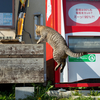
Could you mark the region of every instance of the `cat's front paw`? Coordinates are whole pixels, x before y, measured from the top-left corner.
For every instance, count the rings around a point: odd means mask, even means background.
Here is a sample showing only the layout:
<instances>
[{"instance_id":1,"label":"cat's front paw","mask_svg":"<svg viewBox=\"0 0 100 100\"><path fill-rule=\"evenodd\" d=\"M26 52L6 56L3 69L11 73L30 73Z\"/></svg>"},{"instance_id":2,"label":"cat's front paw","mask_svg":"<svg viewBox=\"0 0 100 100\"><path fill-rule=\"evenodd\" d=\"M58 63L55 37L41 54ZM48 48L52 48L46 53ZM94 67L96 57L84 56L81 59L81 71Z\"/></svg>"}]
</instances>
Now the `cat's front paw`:
<instances>
[{"instance_id":1,"label":"cat's front paw","mask_svg":"<svg viewBox=\"0 0 100 100\"><path fill-rule=\"evenodd\" d=\"M37 41L37 44L41 43L39 42L41 41Z\"/></svg>"}]
</instances>

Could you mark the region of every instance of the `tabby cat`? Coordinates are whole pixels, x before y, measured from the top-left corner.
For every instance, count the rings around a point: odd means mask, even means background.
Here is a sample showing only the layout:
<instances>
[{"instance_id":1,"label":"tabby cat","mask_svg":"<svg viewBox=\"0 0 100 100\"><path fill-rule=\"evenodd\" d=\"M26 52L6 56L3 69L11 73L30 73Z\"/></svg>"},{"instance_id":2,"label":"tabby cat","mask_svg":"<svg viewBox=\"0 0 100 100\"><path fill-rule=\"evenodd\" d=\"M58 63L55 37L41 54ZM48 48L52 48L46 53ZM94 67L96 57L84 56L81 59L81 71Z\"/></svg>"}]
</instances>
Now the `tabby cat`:
<instances>
[{"instance_id":1,"label":"tabby cat","mask_svg":"<svg viewBox=\"0 0 100 100\"><path fill-rule=\"evenodd\" d=\"M53 29L49 27L40 25L36 25L36 34L39 36L41 36L39 40L37 41L38 45L39 43L45 41L49 43L53 49L53 57L56 62L57 62L57 66L55 68L55 72L61 65L60 72L62 72L64 68L66 63L66 59L68 55L72 57L78 57L88 54L86 52L78 53L73 53L68 47L65 40L64 39L58 32Z\"/></svg>"}]
</instances>

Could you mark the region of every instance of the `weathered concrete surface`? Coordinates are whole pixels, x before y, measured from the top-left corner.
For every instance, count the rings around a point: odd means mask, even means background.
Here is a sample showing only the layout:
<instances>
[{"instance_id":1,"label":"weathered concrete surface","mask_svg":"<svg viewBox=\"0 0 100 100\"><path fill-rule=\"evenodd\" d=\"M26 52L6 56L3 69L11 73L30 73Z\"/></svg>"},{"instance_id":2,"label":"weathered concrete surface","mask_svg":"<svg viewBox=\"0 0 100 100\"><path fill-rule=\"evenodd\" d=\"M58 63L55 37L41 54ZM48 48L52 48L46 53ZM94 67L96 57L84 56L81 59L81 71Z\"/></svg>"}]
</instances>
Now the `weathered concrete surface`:
<instances>
[{"instance_id":1,"label":"weathered concrete surface","mask_svg":"<svg viewBox=\"0 0 100 100\"><path fill-rule=\"evenodd\" d=\"M68 91L70 90L66 91L68 90L64 91L66 90L62 91L62 89L60 90L61 89L57 90L51 90L46 93L51 96L55 96L59 98L62 97L66 98L71 97L74 99L80 97L78 96L73 95L75 94L75 91L71 90L73 91ZM87 97L96 98L93 100L97 100L97 98L100 98L100 96L89 96L90 92L90 90L78 90L77 89L78 93L82 94L83 97ZM100 92L100 90L94 90L96 93L96 91ZM92 89L91 91L93 91Z\"/></svg>"},{"instance_id":2,"label":"weathered concrete surface","mask_svg":"<svg viewBox=\"0 0 100 100\"><path fill-rule=\"evenodd\" d=\"M0 83L43 83L44 81L44 58L43 54L44 54L43 50L43 46L41 43L40 45L34 44L6 44L8 45L4 44L2 45L1 43L0 48ZM29 56L26 56L27 55Z\"/></svg>"},{"instance_id":3,"label":"weathered concrete surface","mask_svg":"<svg viewBox=\"0 0 100 100\"><path fill-rule=\"evenodd\" d=\"M17 54L15 55L19 54L17 55L22 54L20 55L27 54L31 54L29 55L34 54L42 54L43 56L44 52L43 45L41 44L0 44L0 55L6 55L7 54L12 55Z\"/></svg>"},{"instance_id":4,"label":"weathered concrete surface","mask_svg":"<svg viewBox=\"0 0 100 100\"><path fill-rule=\"evenodd\" d=\"M27 96L34 95L34 87L15 87L15 100L22 99L26 98Z\"/></svg>"}]
</instances>

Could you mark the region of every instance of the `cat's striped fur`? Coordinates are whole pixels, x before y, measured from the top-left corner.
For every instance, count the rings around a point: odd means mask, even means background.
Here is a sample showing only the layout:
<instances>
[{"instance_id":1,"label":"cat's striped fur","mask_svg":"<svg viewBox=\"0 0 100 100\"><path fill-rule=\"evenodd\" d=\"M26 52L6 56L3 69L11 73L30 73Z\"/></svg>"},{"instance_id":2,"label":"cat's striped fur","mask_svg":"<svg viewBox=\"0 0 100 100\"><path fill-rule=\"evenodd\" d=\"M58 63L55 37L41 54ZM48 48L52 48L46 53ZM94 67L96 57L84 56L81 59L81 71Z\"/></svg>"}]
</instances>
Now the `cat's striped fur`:
<instances>
[{"instance_id":1,"label":"cat's striped fur","mask_svg":"<svg viewBox=\"0 0 100 100\"><path fill-rule=\"evenodd\" d=\"M45 41L49 43L53 49L53 57L56 62L57 62L57 66L55 68L55 72L61 65L60 71L62 72L66 63L66 59L68 55L72 57L79 57L84 55L88 53L84 52L80 53L73 53L68 47L65 40L64 39L58 32L53 29L49 27L45 26L36 25L37 29L36 27L36 34L41 36L39 40L37 41L38 45L39 43Z\"/></svg>"}]
</instances>

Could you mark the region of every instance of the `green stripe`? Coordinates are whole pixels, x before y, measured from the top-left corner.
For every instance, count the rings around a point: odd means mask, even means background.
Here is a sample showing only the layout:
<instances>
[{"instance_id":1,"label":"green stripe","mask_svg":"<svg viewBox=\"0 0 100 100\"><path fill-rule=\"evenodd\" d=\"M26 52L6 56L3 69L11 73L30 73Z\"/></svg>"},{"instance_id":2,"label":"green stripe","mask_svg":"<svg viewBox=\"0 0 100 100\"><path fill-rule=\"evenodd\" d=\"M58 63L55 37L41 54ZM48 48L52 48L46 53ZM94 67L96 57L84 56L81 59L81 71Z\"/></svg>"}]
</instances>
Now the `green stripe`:
<instances>
[{"instance_id":1,"label":"green stripe","mask_svg":"<svg viewBox=\"0 0 100 100\"><path fill-rule=\"evenodd\" d=\"M94 54L87 54L89 55L84 55L80 57L76 58L68 56L69 62L95 62L96 60L96 55Z\"/></svg>"}]
</instances>

